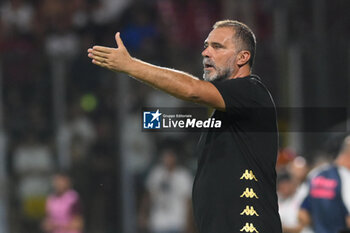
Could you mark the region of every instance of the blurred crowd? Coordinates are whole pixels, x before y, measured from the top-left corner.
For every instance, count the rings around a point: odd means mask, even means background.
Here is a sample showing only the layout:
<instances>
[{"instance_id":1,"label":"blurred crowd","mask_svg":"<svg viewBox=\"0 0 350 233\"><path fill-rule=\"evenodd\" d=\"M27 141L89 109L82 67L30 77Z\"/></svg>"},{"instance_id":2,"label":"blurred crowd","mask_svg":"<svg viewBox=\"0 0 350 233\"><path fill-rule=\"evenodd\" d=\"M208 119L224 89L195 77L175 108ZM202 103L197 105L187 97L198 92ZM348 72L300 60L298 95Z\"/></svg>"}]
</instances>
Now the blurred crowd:
<instances>
[{"instance_id":1,"label":"blurred crowd","mask_svg":"<svg viewBox=\"0 0 350 233\"><path fill-rule=\"evenodd\" d=\"M196 159L192 152L199 135L193 133L149 134L140 132L140 107L184 107L193 106L154 90L133 80L128 80L126 96L120 96L117 92L121 77L96 67L90 63L86 51L91 46L97 44L115 47L114 33L120 31L123 40L131 55L155 64L180 69L200 77L202 73L200 52L204 41L214 22L227 16L231 6L238 19L249 21L256 32L258 40L257 71L267 76L263 78L274 95L278 96L278 67L264 65L268 63L278 64L273 47L273 7L280 5L275 1L238 1L235 7L229 1L193 0L38 0L2 0L0 4L0 86L2 90L2 120L0 129L5 133L7 143L5 160L7 179L7 212L9 232L39 232L44 230L42 221L47 213L46 200L52 190L51 177L61 168L67 169L82 206L81 212L85 232L120 232L122 223L121 172L121 151L128 156L127 166L135 181L132 185L135 192L137 227L140 232L195 232L189 206L190 190ZM287 232L295 232L292 228L297 225L297 208L307 194L306 182L311 167L305 159L281 150L282 157L288 154L284 162L278 167L279 175L278 190L280 198L281 217ZM307 17L303 21L299 18L288 27L295 38L310 28ZM62 163L59 157L62 145L70 163ZM295 14L303 15L302 9L295 7ZM174 145L181 145L181 151L173 151ZM171 149L163 150L164 145L170 145ZM122 123L120 119L124 113L126 117ZM167 213L175 218L167 219ZM251 19L246 15L255 15ZM57 139L61 135L64 141ZM125 143L121 145L121 137Z\"/></svg>"},{"instance_id":2,"label":"blurred crowd","mask_svg":"<svg viewBox=\"0 0 350 233\"><path fill-rule=\"evenodd\" d=\"M213 22L219 18L221 5L210 1L174 1L84 0L7 0L0 3L0 65L2 96L3 127L7 140L6 156L5 160L9 203L7 207L8 227L10 232L38 232L41 221L45 214L45 200L51 189L51 177L57 169L69 169L75 189L80 193L87 232L108 232L121 230L120 155L121 147L120 143L121 125L126 125L126 152L129 157L128 167L136 178L134 190L142 190L144 180L140 178L157 159L159 145L163 145L164 138L169 137L184 146L183 154L191 155L192 147L197 138L183 135L146 135L141 133L139 123L139 112L142 106L163 106L182 107L184 103L166 95L155 91L132 80L127 95L120 99L116 93L118 81L114 74L102 70L92 65L87 57L87 49L95 44L115 46L114 33L120 31L125 44L132 55L160 65L175 67L199 74L200 68L199 52L203 44L197 41L203 41ZM119 122L119 107L122 101L127 101L127 109L122 109L128 117L124 123ZM60 152L63 142L63 152L68 154L69 163L61 163ZM193 168L193 156L186 160ZM61 105L57 103L57 98L61 98Z\"/></svg>"},{"instance_id":3,"label":"blurred crowd","mask_svg":"<svg viewBox=\"0 0 350 233\"><path fill-rule=\"evenodd\" d=\"M289 149L285 149L279 153L277 172L277 188L279 207L279 211L282 223L283 232L293 233L332 232L337 233L346 232L350 232L350 192L350 136L338 133L329 137L323 151L319 150L313 161L308 161L303 157L298 155Z\"/></svg>"}]
</instances>

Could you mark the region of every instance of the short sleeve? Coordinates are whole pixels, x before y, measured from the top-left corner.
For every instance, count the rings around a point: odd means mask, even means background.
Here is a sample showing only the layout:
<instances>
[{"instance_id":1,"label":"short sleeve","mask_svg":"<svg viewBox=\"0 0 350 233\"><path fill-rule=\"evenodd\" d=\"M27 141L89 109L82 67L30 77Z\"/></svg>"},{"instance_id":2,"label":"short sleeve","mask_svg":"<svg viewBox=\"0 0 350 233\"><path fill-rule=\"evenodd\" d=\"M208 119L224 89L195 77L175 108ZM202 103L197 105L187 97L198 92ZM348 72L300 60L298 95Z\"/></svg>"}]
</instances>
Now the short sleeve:
<instances>
[{"instance_id":1,"label":"short sleeve","mask_svg":"<svg viewBox=\"0 0 350 233\"><path fill-rule=\"evenodd\" d=\"M158 166L153 169L152 169L150 173L147 177L145 183L146 190L149 192L153 192L158 189L157 188L161 175L162 172L161 171L159 167Z\"/></svg>"},{"instance_id":2,"label":"short sleeve","mask_svg":"<svg viewBox=\"0 0 350 233\"><path fill-rule=\"evenodd\" d=\"M257 106L257 102L255 96L254 89L256 89L254 83L248 78L235 78L237 79L232 79L221 81L212 81L212 84L217 88L221 95L225 103L227 113L232 115L239 116L247 116L250 112L251 109Z\"/></svg>"}]
</instances>

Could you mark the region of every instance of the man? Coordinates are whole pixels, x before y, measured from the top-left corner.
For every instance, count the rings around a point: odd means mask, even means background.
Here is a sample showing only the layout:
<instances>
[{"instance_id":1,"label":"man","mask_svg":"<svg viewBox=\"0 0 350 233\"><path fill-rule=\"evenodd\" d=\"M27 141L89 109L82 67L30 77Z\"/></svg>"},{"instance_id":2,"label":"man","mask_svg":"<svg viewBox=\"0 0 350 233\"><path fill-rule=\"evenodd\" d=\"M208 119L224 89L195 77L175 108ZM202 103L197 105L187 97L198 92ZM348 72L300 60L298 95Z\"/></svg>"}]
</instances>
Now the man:
<instances>
[{"instance_id":1,"label":"man","mask_svg":"<svg viewBox=\"0 0 350 233\"><path fill-rule=\"evenodd\" d=\"M297 186L296 182L291 175L287 170L282 170L284 171L280 171L277 177L277 192L278 196L279 212L281 219L283 230L283 232L289 233L292 232L298 232L294 231L294 227L297 230L298 221L297 217L299 208L295 203L296 201L294 197L296 192ZM297 206L294 208L292 207Z\"/></svg>"},{"instance_id":2,"label":"man","mask_svg":"<svg viewBox=\"0 0 350 233\"><path fill-rule=\"evenodd\" d=\"M50 195L47 201L46 205L46 209L47 215L43 222L42 227L45 232L52 233L81 233L84 225L82 216L81 211L79 196L75 191L71 189L71 183L70 178L67 173L61 172L57 172L53 178L53 182L54 194Z\"/></svg>"},{"instance_id":3,"label":"man","mask_svg":"<svg viewBox=\"0 0 350 233\"><path fill-rule=\"evenodd\" d=\"M340 152L335 161L334 165L328 166L321 171L311 180L309 192L302 205L299 214L299 218L303 226L304 225L308 225L312 223L315 232L320 233L331 233L350 232L350 136L347 136L344 141Z\"/></svg>"},{"instance_id":4,"label":"man","mask_svg":"<svg viewBox=\"0 0 350 233\"><path fill-rule=\"evenodd\" d=\"M157 164L151 171L146 181L146 192L143 198L140 211L140 222L141 228L149 228L149 232L154 233L183 233L188 225L189 216L188 215L188 204L190 203L192 183L193 181L190 172L185 168L178 165L176 151L170 148L165 148L161 154L161 163Z\"/></svg>"},{"instance_id":5,"label":"man","mask_svg":"<svg viewBox=\"0 0 350 233\"><path fill-rule=\"evenodd\" d=\"M298 182L296 177L287 170L283 170L279 172L277 179L277 188L279 208L279 212L281 219L283 232L288 233L313 233L310 229L305 227L299 223L298 218L298 213L300 205L304 198L305 198L306 194L302 196L298 193Z\"/></svg>"},{"instance_id":6,"label":"man","mask_svg":"<svg viewBox=\"0 0 350 233\"><path fill-rule=\"evenodd\" d=\"M193 188L193 206L196 223L200 233L256 232L265 233L274 233L281 232L281 227L278 211L276 188L276 175L275 168L277 152L277 131L275 109L271 95L257 76L251 74L255 51L255 37L252 31L245 25L237 21L225 20L216 23L204 43L203 59L204 75L204 81L183 72L155 66L131 57L123 44L119 33L116 33L117 49L98 46L88 49L88 56L92 59L92 63L116 72L123 72L141 81L181 99L199 103L216 109L212 117L222 121L222 127L218 129L210 129L202 134L196 152L199 157L198 167Z\"/></svg>"}]
</instances>

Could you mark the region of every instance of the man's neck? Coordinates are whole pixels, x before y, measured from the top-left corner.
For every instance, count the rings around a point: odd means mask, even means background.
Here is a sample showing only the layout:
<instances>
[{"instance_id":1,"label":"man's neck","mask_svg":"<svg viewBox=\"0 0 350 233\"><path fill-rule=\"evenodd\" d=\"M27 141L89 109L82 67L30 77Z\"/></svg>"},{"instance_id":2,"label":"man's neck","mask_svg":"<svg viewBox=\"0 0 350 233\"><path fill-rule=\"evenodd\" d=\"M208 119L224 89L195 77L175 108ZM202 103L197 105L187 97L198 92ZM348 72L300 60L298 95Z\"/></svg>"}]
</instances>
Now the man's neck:
<instances>
[{"instance_id":1,"label":"man's neck","mask_svg":"<svg viewBox=\"0 0 350 233\"><path fill-rule=\"evenodd\" d=\"M67 193L70 189L66 189L66 190L60 192L56 192L55 195L59 197L60 197Z\"/></svg>"},{"instance_id":2,"label":"man's neck","mask_svg":"<svg viewBox=\"0 0 350 233\"><path fill-rule=\"evenodd\" d=\"M251 70L249 65L245 65L241 67L240 67L237 72L238 73L233 74L231 79L233 79L245 77L249 76L251 74Z\"/></svg>"}]
</instances>

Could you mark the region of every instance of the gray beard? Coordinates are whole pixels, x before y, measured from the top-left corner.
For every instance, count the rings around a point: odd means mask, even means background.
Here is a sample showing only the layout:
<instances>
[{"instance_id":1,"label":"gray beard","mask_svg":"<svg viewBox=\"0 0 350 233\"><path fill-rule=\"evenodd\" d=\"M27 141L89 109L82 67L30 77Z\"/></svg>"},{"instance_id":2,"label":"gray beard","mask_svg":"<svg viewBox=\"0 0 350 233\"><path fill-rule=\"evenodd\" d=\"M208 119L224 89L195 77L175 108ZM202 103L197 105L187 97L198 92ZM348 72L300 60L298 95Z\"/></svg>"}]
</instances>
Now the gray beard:
<instances>
[{"instance_id":1,"label":"gray beard","mask_svg":"<svg viewBox=\"0 0 350 233\"><path fill-rule=\"evenodd\" d=\"M233 72L234 70L229 68L225 70L221 72L220 73L220 69L215 76L209 76L209 73L207 73L204 71L203 75L203 79L206 81L220 81L228 79Z\"/></svg>"}]
</instances>

